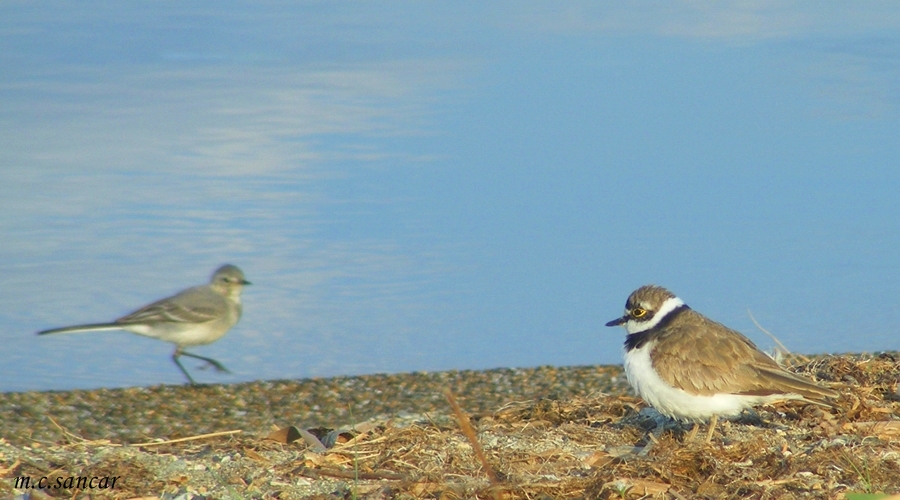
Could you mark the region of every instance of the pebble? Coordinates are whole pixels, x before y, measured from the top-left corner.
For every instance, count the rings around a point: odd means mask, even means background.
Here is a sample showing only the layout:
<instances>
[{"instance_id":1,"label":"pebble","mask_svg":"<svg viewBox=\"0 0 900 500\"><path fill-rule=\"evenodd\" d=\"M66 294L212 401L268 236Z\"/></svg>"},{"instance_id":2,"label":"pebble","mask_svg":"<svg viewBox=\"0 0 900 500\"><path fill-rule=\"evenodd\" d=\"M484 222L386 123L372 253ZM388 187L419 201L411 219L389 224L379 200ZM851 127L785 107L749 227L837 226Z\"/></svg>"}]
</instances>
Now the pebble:
<instances>
[{"instance_id":1,"label":"pebble","mask_svg":"<svg viewBox=\"0 0 900 500\"><path fill-rule=\"evenodd\" d=\"M321 427L336 428L378 417L396 416L406 412L415 414L433 412L447 414L450 410L443 394L443 389L450 389L466 412L472 415L490 412L509 402L538 399L564 399L596 393L622 394L630 392L620 366L545 367L363 375L364 376L263 381L235 384L134 387L114 389L0 393L0 435L12 443L22 446L84 440L108 440L114 443L125 444L186 437L207 433L239 429L264 437L274 429L293 425L302 429Z\"/></svg>"}]
</instances>

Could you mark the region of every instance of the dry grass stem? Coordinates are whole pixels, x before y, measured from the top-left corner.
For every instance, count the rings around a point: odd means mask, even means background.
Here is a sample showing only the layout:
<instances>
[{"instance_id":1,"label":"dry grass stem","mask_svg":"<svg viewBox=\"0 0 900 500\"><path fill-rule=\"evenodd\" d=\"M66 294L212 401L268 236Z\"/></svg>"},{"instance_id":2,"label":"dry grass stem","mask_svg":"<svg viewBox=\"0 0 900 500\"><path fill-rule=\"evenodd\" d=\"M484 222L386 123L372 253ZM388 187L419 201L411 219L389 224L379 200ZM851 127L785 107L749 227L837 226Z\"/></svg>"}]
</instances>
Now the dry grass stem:
<instances>
[{"instance_id":1,"label":"dry grass stem","mask_svg":"<svg viewBox=\"0 0 900 500\"><path fill-rule=\"evenodd\" d=\"M444 389L444 395L448 401L463 433L469 441L474 451L477 458L482 465L492 485L499 486L500 482L491 466L484 455L483 450L468 417L459 405L450 389Z\"/></svg>"},{"instance_id":2,"label":"dry grass stem","mask_svg":"<svg viewBox=\"0 0 900 500\"><path fill-rule=\"evenodd\" d=\"M809 358L800 354L794 354L773 334L763 327L761 325L755 318L748 307L748 315L755 326L770 337L777 345L781 352L785 355L799 360L803 362L809 362Z\"/></svg>"},{"instance_id":3,"label":"dry grass stem","mask_svg":"<svg viewBox=\"0 0 900 500\"><path fill-rule=\"evenodd\" d=\"M131 446L138 447L148 447L172 444L187 442L223 436L233 435L242 433L242 430L233 430L229 431L225 431L210 433L176 439L161 441L149 442L132 444Z\"/></svg>"}]
</instances>

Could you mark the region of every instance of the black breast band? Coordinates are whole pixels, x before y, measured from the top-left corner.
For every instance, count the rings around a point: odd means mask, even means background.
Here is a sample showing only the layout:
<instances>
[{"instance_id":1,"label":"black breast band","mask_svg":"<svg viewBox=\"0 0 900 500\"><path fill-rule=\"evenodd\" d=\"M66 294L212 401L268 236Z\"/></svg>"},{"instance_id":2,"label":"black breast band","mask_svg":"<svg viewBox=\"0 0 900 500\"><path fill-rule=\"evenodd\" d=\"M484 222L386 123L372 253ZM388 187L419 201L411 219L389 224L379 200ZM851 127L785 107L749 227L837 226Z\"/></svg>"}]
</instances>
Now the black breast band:
<instances>
[{"instance_id":1,"label":"black breast band","mask_svg":"<svg viewBox=\"0 0 900 500\"><path fill-rule=\"evenodd\" d=\"M624 345L627 353L633 349L641 347L657 336L660 329L664 328L677 316L683 312L690 309L687 305L682 304L668 313L659 323L652 328L641 332L627 335Z\"/></svg>"}]
</instances>

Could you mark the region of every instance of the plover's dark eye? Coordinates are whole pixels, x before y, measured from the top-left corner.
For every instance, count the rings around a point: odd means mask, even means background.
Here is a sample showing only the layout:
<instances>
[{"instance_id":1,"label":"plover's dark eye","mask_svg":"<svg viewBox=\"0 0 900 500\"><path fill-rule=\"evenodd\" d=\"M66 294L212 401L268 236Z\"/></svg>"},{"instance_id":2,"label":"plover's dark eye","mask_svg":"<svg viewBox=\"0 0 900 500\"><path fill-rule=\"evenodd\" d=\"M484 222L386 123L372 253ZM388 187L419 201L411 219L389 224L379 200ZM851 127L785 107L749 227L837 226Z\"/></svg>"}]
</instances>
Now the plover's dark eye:
<instances>
[{"instance_id":1,"label":"plover's dark eye","mask_svg":"<svg viewBox=\"0 0 900 500\"><path fill-rule=\"evenodd\" d=\"M630 311L633 318L640 318L646 315L647 314L647 310L640 308L635 308Z\"/></svg>"}]
</instances>

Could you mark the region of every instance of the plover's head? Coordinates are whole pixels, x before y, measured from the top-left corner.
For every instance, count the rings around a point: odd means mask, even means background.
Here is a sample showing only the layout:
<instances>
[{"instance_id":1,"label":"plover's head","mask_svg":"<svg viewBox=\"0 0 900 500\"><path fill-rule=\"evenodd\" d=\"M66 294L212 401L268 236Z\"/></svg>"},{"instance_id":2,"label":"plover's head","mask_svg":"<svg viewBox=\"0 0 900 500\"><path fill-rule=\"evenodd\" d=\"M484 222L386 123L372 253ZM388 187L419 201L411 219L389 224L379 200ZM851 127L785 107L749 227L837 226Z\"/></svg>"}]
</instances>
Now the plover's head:
<instances>
[{"instance_id":1,"label":"plover's head","mask_svg":"<svg viewBox=\"0 0 900 500\"><path fill-rule=\"evenodd\" d=\"M625 309L625 314L621 317L607 323L606 326L616 326L623 325L629 334L639 333L653 328L671 312L684 304L682 300L666 289L655 285L645 285L634 291L627 299Z\"/></svg>"}]
</instances>

